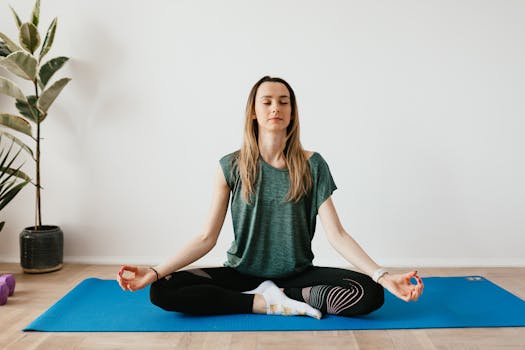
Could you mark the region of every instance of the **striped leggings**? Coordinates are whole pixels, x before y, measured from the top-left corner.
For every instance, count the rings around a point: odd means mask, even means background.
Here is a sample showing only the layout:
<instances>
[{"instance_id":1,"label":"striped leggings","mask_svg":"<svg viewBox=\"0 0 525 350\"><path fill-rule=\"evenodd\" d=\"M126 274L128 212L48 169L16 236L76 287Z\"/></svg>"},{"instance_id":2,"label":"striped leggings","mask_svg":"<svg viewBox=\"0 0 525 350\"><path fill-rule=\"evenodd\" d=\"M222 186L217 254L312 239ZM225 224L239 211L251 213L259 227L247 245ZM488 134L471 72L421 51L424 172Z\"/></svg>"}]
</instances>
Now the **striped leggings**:
<instances>
[{"instance_id":1,"label":"striped leggings","mask_svg":"<svg viewBox=\"0 0 525 350\"><path fill-rule=\"evenodd\" d=\"M198 315L210 315L252 313L254 295L241 293L254 289L267 278L263 278L239 273L235 269L228 267L216 267L199 269L183 270L173 273L152 284L150 290L150 298L152 303L166 310ZM306 303L319 310L324 314L331 314L350 317L367 314L381 307L384 301L384 291L382 286L376 283L369 276L350 270L327 267L312 267L291 277L271 279L278 286L284 289L284 293L290 298Z\"/></svg>"}]
</instances>

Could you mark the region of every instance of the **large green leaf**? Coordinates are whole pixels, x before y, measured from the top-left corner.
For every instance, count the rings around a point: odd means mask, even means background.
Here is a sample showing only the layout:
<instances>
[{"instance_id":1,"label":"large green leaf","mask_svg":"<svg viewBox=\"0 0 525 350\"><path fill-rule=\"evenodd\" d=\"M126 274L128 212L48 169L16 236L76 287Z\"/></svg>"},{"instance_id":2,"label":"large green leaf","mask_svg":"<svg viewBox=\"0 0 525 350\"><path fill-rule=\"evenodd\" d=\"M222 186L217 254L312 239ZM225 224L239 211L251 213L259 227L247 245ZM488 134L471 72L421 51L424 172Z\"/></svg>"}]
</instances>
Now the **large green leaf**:
<instances>
[{"instance_id":1,"label":"large green leaf","mask_svg":"<svg viewBox=\"0 0 525 350\"><path fill-rule=\"evenodd\" d=\"M38 108L44 112L48 113L47 112L49 108L56 98L71 79L69 78L62 78L54 83L47 89L41 95L38 100Z\"/></svg>"},{"instance_id":2,"label":"large green leaf","mask_svg":"<svg viewBox=\"0 0 525 350\"><path fill-rule=\"evenodd\" d=\"M0 113L0 125L22 133L27 135L33 138L31 125L24 119L22 117L6 113Z\"/></svg>"},{"instance_id":3,"label":"large green leaf","mask_svg":"<svg viewBox=\"0 0 525 350\"><path fill-rule=\"evenodd\" d=\"M21 51L24 50L20 47L8 37L4 34L0 32L0 37L5 43L11 52Z\"/></svg>"},{"instance_id":4,"label":"large green leaf","mask_svg":"<svg viewBox=\"0 0 525 350\"><path fill-rule=\"evenodd\" d=\"M34 160L34 155L32 149L29 147L22 141L16 137L5 131L0 130L0 137L6 137L11 140L18 145L22 149L28 153Z\"/></svg>"},{"instance_id":5,"label":"large green leaf","mask_svg":"<svg viewBox=\"0 0 525 350\"><path fill-rule=\"evenodd\" d=\"M18 29L20 29L20 28L22 24L22 23L19 17L14 9L9 5L10 8L13 15L15 19L16 24Z\"/></svg>"},{"instance_id":6,"label":"large green leaf","mask_svg":"<svg viewBox=\"0 0 525 350\"><path fill-rule=\"evenodd\" d=\"M0 60L0 64L7 69L12 73L24 79L33 81L36 75L37 61L31 54L22 51L18 51L12 53L8 56Z\"/></svg>"},{"instance_id":7,"label":"large green leaf","mask_svg":"<svg viewBox=\"0 0 525 350\"><path fill-rule=\"evenodd\" d=\"M32 54L33 54L40 44L40 36L37 27L32 23L27 22L23 24L20 29L19 41L23 48L24 48Z\"/></svg>"},{"instance_id":8,"label":"large green leaf","mask_svg":"<svg viewBox=\"0 0 525 350\"><path fill-rule=\"evenodd\" d=\"M32 22L36 28L37 26L38 28L40 13L40 0L36 0L33 10L32 15Z\"/></svg>"},{"instance_id":9,"label":"large green leaf","mask_svg":"<svg viewBox=\"0 0 525 350\"><path fill-rule=\"evenodd\" d=\"M9 55L11 52L5 43L6 42L0 41L0 57L4 57Z\"/></svg>"},{"instance_id":10,"label":"large green leaf","mask_svg":"<svg viewBox=\"0 0 525 350\"><path fill-rule=\"evenodd\" d=\"M46 86L48 82L55 72L59 70L69 59L70 58L64 57L58 57L53 59L52 59L43 65L40 69L39 75L42 89Z\"/></svg>"},{"instance_id":11,"label":"large green leaf","mask_svg":"<svg viewBox=\"0 0 525 350\"><path fill-rule=\"evenodd\" d=\"M44 56L48 53L52 46L54 39L56 30L57 22L57 18L54 18L46 34L46 36L43 43L40 55L40 62Z\"/></svg>"},{"instance_id":12,"label":"large green leaf","mask_svg":"<svg viewBox=\"0 0 525 350\"><path fill-rule=\"evenodd\" d=\"M40 111L36 108L37 100L36 96L32 95L27 97L26 101L17 100L15 104L16 107L21 114L26 117L30 120L36 123L41 119L41 115Z\"/></svg>"},{"instance_id":13,"label":"large green leaf","mask_svg":"<svg viewBox=\"0 0 525 350\"><path fill-rule=\"evenodd\" d=\"M13 97L18 100L25 101L27 101L25 96L19 87L12 81L6 78L2 77L0 77L0 93Z\"/></svg>"}]
</instances>

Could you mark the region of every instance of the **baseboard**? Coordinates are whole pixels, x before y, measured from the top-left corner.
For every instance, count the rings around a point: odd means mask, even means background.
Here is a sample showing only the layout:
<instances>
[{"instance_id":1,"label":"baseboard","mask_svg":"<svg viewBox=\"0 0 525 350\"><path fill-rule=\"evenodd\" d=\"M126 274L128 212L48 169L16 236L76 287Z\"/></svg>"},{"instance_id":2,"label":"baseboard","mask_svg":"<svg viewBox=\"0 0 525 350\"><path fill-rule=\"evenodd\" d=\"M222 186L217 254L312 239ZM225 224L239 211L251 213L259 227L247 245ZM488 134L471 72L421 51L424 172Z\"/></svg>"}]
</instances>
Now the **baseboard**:
<instances>
[{"instance_id":1,"label":"baseboard","mask_svg":"<svg viewBox=\"0 0 525 350\"><path fill-rule=\"evenodd\" d=\"M525 258L466 258L456 259L444 257L445 258L403 259L383 259L376 261L381 265L386 266L405 267L409 268L416 267L517 267L525 267ZM155 265L164 261L168 257L150 256L82 256L64 256L64 263L70 263L104 265L119 265L123 264L142 265ZM195 265L206 266L222 266L224 260L215 258L204 258L195 263ZM324 259L316 258L315 265L322 266L342 266L342 259ZM0 255L0 262L17 263L20 261L19 256L4 256Z\"/></svg>"}]
</instances>

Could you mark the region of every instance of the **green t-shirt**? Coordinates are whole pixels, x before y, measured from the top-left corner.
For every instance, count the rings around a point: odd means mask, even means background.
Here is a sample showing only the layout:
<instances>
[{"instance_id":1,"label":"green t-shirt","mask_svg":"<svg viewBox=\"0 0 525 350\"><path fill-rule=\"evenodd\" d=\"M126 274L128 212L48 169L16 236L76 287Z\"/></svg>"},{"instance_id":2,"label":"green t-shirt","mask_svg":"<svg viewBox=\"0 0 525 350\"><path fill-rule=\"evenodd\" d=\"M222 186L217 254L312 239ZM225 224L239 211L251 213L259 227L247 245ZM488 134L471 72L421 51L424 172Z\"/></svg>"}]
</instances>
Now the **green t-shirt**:
<instances>
[{"instance_id":1,"label":"green t-shirt","mask_svg":"<svg viewBox=\"0 0 525 350\"><path fill-rule=\"evenodd\" d=\"M297 203L285 202L290 183L288 170L272 167L260 157L258 163L259 174L250 205L242 200L242 189L240 176L235 161L238 150L221 158L220 163L231 192L231 211L235 238L227 254L228 258L224 265L231 267L242 273L267 278L285 277L304 270L311 265L314 255L311 249L311 242L315 233L317 212L320 206L337 188L329 169L328 165L319 153L315 153L308 159L313 181L312 189L308 195L301 198Z\"/></svg>"}]
</instances>

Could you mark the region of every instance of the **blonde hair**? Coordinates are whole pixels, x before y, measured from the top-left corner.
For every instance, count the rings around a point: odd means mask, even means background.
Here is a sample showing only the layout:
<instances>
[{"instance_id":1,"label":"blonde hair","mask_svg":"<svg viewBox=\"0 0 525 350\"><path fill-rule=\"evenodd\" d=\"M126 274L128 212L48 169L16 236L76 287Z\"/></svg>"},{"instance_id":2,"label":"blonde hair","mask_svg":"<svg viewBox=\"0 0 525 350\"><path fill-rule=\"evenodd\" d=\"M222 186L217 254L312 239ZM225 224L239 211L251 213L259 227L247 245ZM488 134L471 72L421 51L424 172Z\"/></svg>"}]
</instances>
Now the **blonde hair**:
<instances>
[{"instance_id":1,"label":"blonde hair","mask_svg":"<svg viewBox=\"0 0 525 350\"><path fill-rule=\"evenodd\" d=\"M233 160L238 168L242 183L242 197L246 203L251 204L251 200L258 177L259 169L258 162L260 155L258 143L258 125L257 120L252 118L255 114L255 103L257 90L263 82L276 82L281 83L286 86L290 94L291 114L290 124L287 128L286 144L283 155L288 171L290 180L290 187L285 201L295 202L299 201L303 195L307 195L310 191L312 187L312 177L310 171L310 167L303 148L300 141L300 129L296 99L294 92L290 85L282 79L277 77L263 76L252 88L247 101L243 142L241 149L236 152Z\"/></svg>"}]
</instances>

